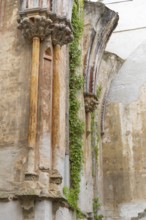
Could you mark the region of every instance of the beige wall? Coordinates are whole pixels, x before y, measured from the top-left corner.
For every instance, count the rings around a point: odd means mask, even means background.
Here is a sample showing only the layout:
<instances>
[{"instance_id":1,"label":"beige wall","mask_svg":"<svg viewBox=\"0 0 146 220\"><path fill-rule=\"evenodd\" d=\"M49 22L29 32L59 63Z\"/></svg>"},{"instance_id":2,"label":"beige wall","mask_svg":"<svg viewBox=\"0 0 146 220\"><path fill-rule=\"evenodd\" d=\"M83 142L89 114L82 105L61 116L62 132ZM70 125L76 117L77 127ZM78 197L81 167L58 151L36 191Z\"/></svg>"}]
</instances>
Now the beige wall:
<instances>
[{"instance_id":1,"label":"beige wall","mask_svg":"<svg viewBox=\"0 0 146 220\"><path fill-rule=\"evenodd\" d=\"M106 210L107 219L117 219L128 220L133 217L137 216L138 212L142 212L144 209L146 196L145 179L146 175L145 168L145 159L146 155L145 146L145 124L146 116L145 118L146 108L145 100L146 92L146 67L145 63L146 55L146 43L142 43L133 53L123 65L119 72L113 81L110 88L106 103L105 123L104 128L105 132L102 139L102 153L103 175L103 194L105 210Z\"/></svg>"}]
</instances>

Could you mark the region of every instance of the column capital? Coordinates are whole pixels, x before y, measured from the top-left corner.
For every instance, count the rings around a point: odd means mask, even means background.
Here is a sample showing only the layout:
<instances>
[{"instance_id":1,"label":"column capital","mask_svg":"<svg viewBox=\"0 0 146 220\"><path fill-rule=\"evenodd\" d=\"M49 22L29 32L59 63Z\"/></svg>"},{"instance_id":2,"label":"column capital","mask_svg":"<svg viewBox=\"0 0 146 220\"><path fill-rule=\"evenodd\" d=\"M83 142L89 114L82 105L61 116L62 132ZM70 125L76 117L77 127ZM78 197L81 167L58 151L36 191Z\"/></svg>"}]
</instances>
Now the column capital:
<instances>
[{"instance_id":1,"label":"column capital","mask_svg":"<svg viewBox=\"0 0 146 220\"><path fill-rule=\"evenodd\" d=\"M88 112L92 112L96 109L98 104L98 100L96 96L92 94L88 93L84 93L85 108L85 111Z\"/></svg>"},{"instance_id":2,"label":"column capital","mask_svg":"<svg viewBox=\"0 0 146 220\"><path fill-rule=\"evenodd\" d=\"M42 9L29 9L22 12L20 12L20 19L18 19L18 29L22 30L23 35L26 39L31 40L35 37L41 38L39 39L43 41L46 37L47 37L51 36L53 44L55 45L59 44L61 46L70 43L73 39L72 29L70 21L67 20L66 17L61 17L51 12L46 11Z\"/></svg>"}]
</instances>

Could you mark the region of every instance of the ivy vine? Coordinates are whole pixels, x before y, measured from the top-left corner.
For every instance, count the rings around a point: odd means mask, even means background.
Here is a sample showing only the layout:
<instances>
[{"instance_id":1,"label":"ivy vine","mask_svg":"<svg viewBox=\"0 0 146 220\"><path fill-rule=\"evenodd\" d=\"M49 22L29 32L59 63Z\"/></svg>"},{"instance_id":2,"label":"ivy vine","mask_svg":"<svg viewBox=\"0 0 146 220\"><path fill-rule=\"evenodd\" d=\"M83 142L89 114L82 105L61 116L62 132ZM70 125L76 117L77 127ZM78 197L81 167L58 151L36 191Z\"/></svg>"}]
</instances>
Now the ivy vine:
<instances>
[{"instance_id":1,"label":"ivy vine","mask_svg":"<svg viewBox=\"0 0 146 220\"><path fill-rule=\"evenodd\" d=\"M80 190L80 175L82 167L83 158L82 145L82 138L84 130L84 125L83 121L79 118L79 114L80 104L78 100L78 95L79 91L83 89L83 77L79 72L79 70L81 66L81 54L80 41L82 36L83 30L83 9L84 1L82 0L74 0L72 16L72 25L73 29L74 39L70 46L70 50L69 54L70 58L70 81L69 85L70 89L70 106L69 115L70 137L70 166L71 184L71 188L69 189L65 187L64 189L64 193L71 207L77 212L78 218L82 218L83 216L80 209L78 207L78 202Z\"/></svg>"},{"instance_id":2,"label":"ivy vine","mask_svg":"<svg viewBox=\"0 0 146 220\"><path fill-rule=\"evenodd\" d=\"M98 212L100 208L99 198L97 197L98 198L94 198L93 203L93 210L94 216L94 220L102 220L103 219L103 215L99 214L101 215L98 215Z\"/></svg>"}]
</instances>

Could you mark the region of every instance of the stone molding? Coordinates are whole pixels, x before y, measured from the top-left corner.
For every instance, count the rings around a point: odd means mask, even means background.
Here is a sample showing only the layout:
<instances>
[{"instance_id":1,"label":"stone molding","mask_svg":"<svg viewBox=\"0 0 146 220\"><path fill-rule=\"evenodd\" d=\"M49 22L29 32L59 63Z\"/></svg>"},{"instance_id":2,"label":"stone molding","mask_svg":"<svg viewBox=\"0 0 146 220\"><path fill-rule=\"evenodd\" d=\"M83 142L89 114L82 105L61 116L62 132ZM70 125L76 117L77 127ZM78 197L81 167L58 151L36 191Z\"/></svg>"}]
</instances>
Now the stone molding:
<instances>
[{"instance_id":1,"label":"stone molding","mask_svg":"<svg viewBox=\"0 0 146 220\"><path fill-rule=\"evenodd\" d=\"M85 111L88 112L92 112L96 109L98 104L98 100L96 96L92 94L88 93L85 93L84 95L85 107Z\"/></svg>"},{"instance_id":2,"label":"stone molding","mask_svg":"<svg viewBox=\"0 0 146 220\"><path fill-rule=\"evenodd\" d=\"M104 51L105 51L106 45L113 31L117 25L119 17L118 14L106 7L103 3L99 2L93 2L87 1L85 0L84 5L84 23L83 44L83 57L82 57L84 64L84 78L85 76L84 85L84 92L87 93L91 93L95 95L96 95L97 87L97 82L101 63Z\"/></svg>"},{"instance_id":3,"label":"stone molding","mask_svg":"<svg viewBox=\"0 0 146 220\"><path fill-rule=\"evenodd\" d=\"M62 183L62 177L58 171L59 170L54 169L53 171L52 169L52 172L50 176L50 183L54 183L58 185Z\"/></svg>"},{"instance_id":4,"label":"stone molding","mask_svg":"<svg viewBox=\"0 0 146 220\"><path fill-rule=\"evenodd\" d=\"M17 190L10 193L11 192L5 192L1 193L0 191L0 201L3 200L15 200L17 199L25 203L26 202L30 200L36 200L45 198L46 199L58 199L61 201L66 201L66 200L63 195L61 185L62 181L62 177L58 171L59 170L50 170L52 171L48 171L49 176L48 185L46 185L41 181L40 180L38 175L37 178L31 177L29 176L28 178L21 182L17 182L13 183L16 185ZM45 188L45 192L44 190Z\"/></svg>"},{"instance_id":5,"label":"stone molding","mask_svg":"<svg viewBox=\"0 0 146 220\"><path fill-rule=\"evenodd\" d=\"M66 17L62 17L58 16L55 14L44 10L38 9L29 9L27 10L19 13L20 15L20 19L18 19L18 29L20 29L26 39L31 40L35 37L38 37L42 41L47 37L51 36L53 44L55 45L59 44L61 46L70 43L73 39L72 29L70 21L67 20Z\"/></svg>"},{"instance_id":6,"label":"stone molding","mask_svg":"<svg viewBox=\"0 0 146 220\"><path fill-rule=\"evenodd\" d=\"M20 186L18 191L15 196L21 199L22 198L31 198L29 199L36 198L40 198L44 197L49 198L62 198L62 194L59 190L59 187L62 182L62 177L58 171L59 170L52 170L50 176L49 174L50 180L48 184L49 184L49 188L46 189L47 194L46 192L45 195L43 192L44 188L44 184L43 184L38 180L40 179L33 179L29 178L29 179L24 181Z\"/></svg>"}]
</instances>

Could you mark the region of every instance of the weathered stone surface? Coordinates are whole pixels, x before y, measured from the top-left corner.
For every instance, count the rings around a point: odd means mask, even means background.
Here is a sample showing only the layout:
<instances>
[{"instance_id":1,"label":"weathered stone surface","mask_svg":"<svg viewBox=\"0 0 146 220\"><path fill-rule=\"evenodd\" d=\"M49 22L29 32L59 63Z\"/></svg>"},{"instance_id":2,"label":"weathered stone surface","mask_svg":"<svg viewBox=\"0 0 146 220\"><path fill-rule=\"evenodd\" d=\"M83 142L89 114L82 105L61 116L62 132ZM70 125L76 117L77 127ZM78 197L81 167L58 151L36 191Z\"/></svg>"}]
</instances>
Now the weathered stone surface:
<instances>
[{"instance_id":1,"label":"weathered stone surface","mask_svg":"<svg viewBox=\"0 0 146 220\"><path fill-rule=\"evenodd\" d=\"M41 220L39 219L44 220L46 220L51 219L49 220L53 219L53 218L52 214L53 216L52 206L52 202L45 200L44 201L40 201L36 202L35 207L35 220Z\"/></svg>"},{"instance_id":2,"label":"weathered stone surface","mask_svg":"<svg viewBox=\"0 0 146 220\"><path fill-rule=\"evenodd\" d=\"M69 19L71 21L72 12L73 0L66 0L68 1L64 0L55 0L54 2L53 0L52 7L52 12L58 14L58 15L67 17L67 19Z\"/></svg>"},{"instance_id":3,"label":"weathered stone surface","mask_svg":"<svg viewBox=\"0 0 146 220\"><path fill-rule=\"evenodd\" d=\"M94 187L94 193L95 195L99 195L101 205L103 204L103 177L102 179L103 173L103 163L101 155L102 155L102 135L104 135L105 123L106 100L106 99L112 80L114 79L122 65L124 61L116 55L108 52L105 52L102 58L102 60L98 77L98 81L97 88L100 88L100 91L98 95L98 101L99 103L97 108L94 113L95 121L94 127L92 127L92 143L93 147L96 147L99 156L97 162L97 155L94 154L92 157L92 161L93 165L92 170L94 177L94 183L93 181ZM101 211L103 211L103 207L101 206Z\"/></svg>"},{"instance_id":4,"label":"weathered stone surface","mask_svg":"<svg viewBox=\"0 0 146 220\"><path fill-rule=\"evenodd\" d=\"M37 137L35 148L35 155L31 152L35 161L35 167L37 175L30 175L30 172L24 180L28 153L28 138L29 112L30 81L31 75L31 56L32 46L30 42L23 39L21 32L17 28L17 19L19 12L19 1L0 0L0 10L2 9L0 16L0 81L1 85L0 90L0 117L1 121L0 142L0 199L14 200L20 200L17 202L5 203L5 207L0 204L0 219L15 219L35 220L40 219L44 220L51 219L62 220L66 219L71 220L76 219L75 213L64 202L64 206L59 204L59 209L54 211L55 204L65 200L63 196L62 190L65 185L66 178L69 186L69 165L68 132L69 128L68 123L68 89L68 83L69 71L68 67L69 61L68 53L69 51L67 46L58 46L70 41L65 37L71 36L71 27L68 20L71 16L72 5L73 1L69 0L55 1L52 2L52 13L46 15L53 23L53 29L50 36L44 38L46 32L42 30L38 31L43 22L46 28L46 20L39 17L33 20L30 15L26 21L22 12L21 28L27 32L28 38L38 37L43 39L40 45L40 63L39 70L37 62L37 68L39 71L39 97L35 99L38 109L38 122L36 127ZM88 46L92 47L92 52L89 57L87 64L93 67L95 66L94 73L98 72L102 55L107 41L118 19L117 15L109 10L104 5L93 3L86 3L89 8L86 12L88 23L92 20L91 31L87 27L86 34L89 30L89 35L87 41L93 40L98 45L94 50L91 44L85 43L85 54ZM85 214L85 220L93 218L93 190L92 163L90 120L90 112L85 112L84 97L83 93L78 96L81 102L81 110L79 114L87 126L83 137L84 141L83 147L85 161L81 175L79 202L79 206ZM6 218L4 218L3 208L8 207L9 212L9 204L12 204L12 208ZM52 56L52 61L45 62L46 57L42 57L47 49L47 57ZM95 40L91 36L95 27L96 35ZM43 16L42 10L38 16ZM88 17L93 10L93 15ZM52 40L55 46L52 48ZM95 76L93 82L97 82ZM96 89L94 84L94 89L93 96ZM107 16L107 20L102 17ZM28 32L33 29L33 33ZM93 18L95 14L97 19ZM82 65L80 71L82 74ZM67 19L62 16L66 15ZM105 38L101 39L104 34ZM38 21L39 25L35 25ZM67 157L67 162L64 161ZM46 69L44 71L44 64ZM102 45L100 46L100 40ZM25 29L30 28L30 30Z\"/></svg>"},{"instance_id":5,"label":"weathered stone surface","mask_svg":"<svg viewBox=\"0 0 146 220\"><path fill-rule=\"evenodd\" d=\"M146 91L146 67L145 63L146 55L146 43L144 42L126 61L111 85L106 104L105 125L104 135L102 141L102 155L103 177L103 196L106 212L106 219L111 216L113 220L117 218L128 220L137 215L144 210L146 194L145 181L146 174L145 169L145 159L146 155L145 144L146 139L145 137L146 129L145 125L146 105L145 101ZM135 204L129 213L130 204ZM111 214L108 213L110 210Z\"/></svg>"},{"instance_id":6,"label":"weathered stone surface","mask_svg":"<svg viewBox=\"0 0 146 220\"><path fill-rule=\"evenodd\" d=\"M28 121L29 97L29 85L31 66L31 50L30 45L26 45L24 41L19 34L16 27L17 7L17 1L5 1L2 8L5 19L1 20L0 31L0 58L0 101L0 119L1 123L0 128L0 171L1 175L0 182L0 189L1 193L5 192L14 194L13 193L17 188L18 182L23 179L23 174L24 168L26 161L26 153Z\"/></svg>"},{"instance_id":7,"label":"weathered stone surface","mask_svg":"<svg viewBox=\"0 0 146 220\"><path fill-rule=\"evenodd\" d=\"M75 216L73 212L68 210L67 208L62 208L64 207L60 208L57 210L55 220L67 220L65 219L70 220L74 220L75 218Z\"/></svg>"},{"instance_id":8,"label":"weathered stone surface","mask_svg":"<svg viewBox=\"0 0 146 220\"><path fill-rule=\"evenodd\" d=\"M99 196L93 192L97 192L93 187L93 178L91 170L92 170L92 159L91 136L91 130L90 125L91 121L90 112L92 112L97 104L97 99L96 95L97 89L97 79L100 80L99 73L100 75L99 69L104 51L106 43L112 31L115 27L118 20L118 16L115 12L111 11L102 4L101 3L89 2L85 1L85 24L83 40L83 54L82 54L84 65L84 72L85 82L84 86L85 100L85 107L82 101L83 98L80 94L79 99L81 104L81 108L80 117L86 124L83 147L84 151L84 161L83 170L81 176L80 190L79 203L81 210L87 215L89 212L92 216L93 208L93 198ZM108 71L107 75L105 74L106 79L103 84L104 89L108 83L109 76L111 72L109 74L109 69L114 67L114 71L118 65L114 65L114 61L109 68L109 66L107 67ZM103 97L105 91L103 88ZM108 21L106 20L106 16L108 17ZM85 109L86 107L86 115L85 113Z\"/></svg>"},{"instance_id":9,"label":"weathered stone surface","mask_svg":"<svg viewBox=\"0 0 146 220\"><path fill-rule=\"evenodd\" d=\"M11 202L0 202L0 219L5 220L23 220L23 216L21 208L19 203L15 201L16 202L12 201L9 201Z\"/></svg>"},{"instance_id":10,"label":"weathered stone surface","mask_svg":"<svg viewBox=\"0 0 146 220\"><path fill-rule=\"evenodd\" d=\"M88 112L92 112L97 108L98 102L97 97L91 94L84 94L85 99L84 97L85 101L85 111Z\"/></svg>"},{"instance_id":11,"label":"weathered stone surface","mask_svg":"<svg viewBox=\"0 0 146 220\"><path fill-rule=\"evenodd\" d=\"M58 44L62 46L63 45L69 43L73 40L72 30L70 22L64 17L59 17L55 14L53 14L50 12L34 9L34 10L20 13L21 18L19 20L18 18L19 26L18 24L18 29L22 30L22 32L24 36L26 39L31 40L34 38L32 37L38 37L42 40L51 35L52 36L52 40L54 45Z\"/></svg>"},{"instance_id":12,"label":"weathered stone surface","mask_svg":"<svg viewBox=\"0 0 146 220\"><path fill-rule=\"evenodd\" d=\"M83 51L84 69L84 78L85 76L84 92L87 93L96 95L98 77L100 64L101 64L101 60L106 46L106 44L112 32L116 26L118 21L118 15L113 11L107 8L104 4L97 2L93 2L85 1L85 19L84 24L85 24L83 40L83 45L84 53Z\"/></svg>"}]
</instances>

